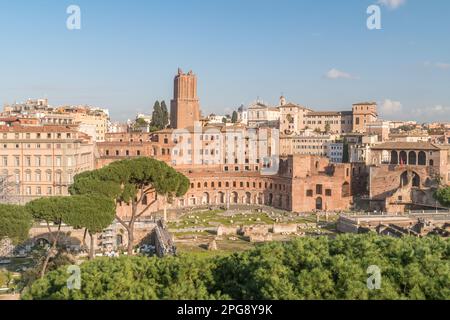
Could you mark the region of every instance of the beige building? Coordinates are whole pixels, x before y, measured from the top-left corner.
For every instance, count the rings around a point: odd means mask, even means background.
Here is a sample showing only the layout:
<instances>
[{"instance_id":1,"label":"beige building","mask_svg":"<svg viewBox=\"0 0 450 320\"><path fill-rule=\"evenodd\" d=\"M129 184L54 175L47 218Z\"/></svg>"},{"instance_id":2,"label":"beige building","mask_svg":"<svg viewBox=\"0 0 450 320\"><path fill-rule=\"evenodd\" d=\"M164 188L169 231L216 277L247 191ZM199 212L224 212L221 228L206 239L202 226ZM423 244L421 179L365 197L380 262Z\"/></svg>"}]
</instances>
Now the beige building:
<instances>
[{"instance_id":1,"label":"beige building","mask_svg":"<svg viewBox=\"0 0 450 320\"><path fill-rule=\"evenodd\" d=\"M373 122L377 121L378 116L377 109L377 104L374 102L364 102L360 103L353 104L353 132L362 133L366 133L367 129L367 125Z\"/></svg>"},{"instance_id":2,"label":"beige building","mask_svg":"<svg viewBox=\"0 0 450 320\"><path fill-rule=\"evenodd\" d=\"M280 109L277 107L271 107L263 103L258 101L250 105L247 111L248 113L248 125L252 127L259 126L273 126L278 127L280 120Z\"/></svg>"},{"instance_id":3,"label":"beige building","mask_svg":"<svg viewBox=\"0 0 450 320\"><path fill-rule=\"evenodd\" d=\"M360 103L354 105L352 111L316 111L291 103L286 103L285 97L281 97L280 105L278 108L280 111L280 130L283 135L296 134L306 129L310 129L331 134L341 134L354 132L359 133L365 133L367 130L367 126L377 120L377 107L376 103Z\"/></svg>"},{"instance_id":4,"label":"beige building","mask_svg":"<svg viewBox=\"0 0 450 320\"><path fill-rule=\"evenodd\" d=\"M284 104L283 96L281 99L282 100L281 104L279 108L280 112L280 130L281 134L287 134L298 133L305 128L305 122L306 116L309 112L313 111L302 106L291 103Z\"/></svg>"},{"instance_id":5,"label":"beige building","mask_svg":"<svg viewBox=\"0 0 450 320\"><path fill-rule=\"evenodd\" d=\"M80 130L90 135L95 129L95 135L93 138L96 142L100 142L105 141L105 136L108 130L109 120L109 116L104 112L100 110L92 110L86 107L78 108L71 109L72 114L74 118L74 124L80 125Z\"/></svg>"},{"instance_id":6,"label":"beige building","mask_svg":"<svg viewBox=\"0 0 450 320\"><path fill-rule=\"evenodd\" d=\"M10 196L20 203L25 203L38 197L49 196L68 195L68 188L76 174L94 169L94 143L86 134L79 132L73 126L0 126L0 175L7 181L10 188Z\"/></svg>"},{"instance_id":7,"label":"beige building","mask_svg":"<svg viewBox=\"0 0 450 320\"><path fill-rule=\"evenodd\" d=\"M340 156L336 153L342 153L342 144L335 143L339 136L337 135L321 134L313 132L312 130L308 129L297 135L293 135L289 136L283 135L280 138L280 151L282 156L295 155L309 155L327 157L327 156L335 158L335 159ZM330 148L333 144L333 149Z\"/></svg>"},{"instance_id":8,"label":"beige building","mask_svg":"<svg viewBox=\"0 0 450 320\"><path fill-rule=\"evenodd\" d=\"M306 116L303 122L304 128L316 130L321 132L336 133L347 133L352 132L353 126L353 116L352 112L347 111L339 112L326 111L324 112L309 112Z\"/></svg>"}]
</instances>

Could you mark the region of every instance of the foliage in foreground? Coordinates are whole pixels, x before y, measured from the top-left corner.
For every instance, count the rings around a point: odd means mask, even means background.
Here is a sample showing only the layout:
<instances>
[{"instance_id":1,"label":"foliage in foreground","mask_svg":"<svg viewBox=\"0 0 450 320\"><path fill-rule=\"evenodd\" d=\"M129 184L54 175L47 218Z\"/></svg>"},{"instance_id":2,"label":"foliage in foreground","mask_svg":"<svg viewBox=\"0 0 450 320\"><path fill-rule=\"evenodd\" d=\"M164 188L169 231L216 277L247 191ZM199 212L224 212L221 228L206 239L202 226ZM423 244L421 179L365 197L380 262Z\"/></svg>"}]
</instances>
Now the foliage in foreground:
<instances>
[{"instance_id":1,"label":"foliage in foreground","mask_svg":"<svg viewBox=\"0 0 450 320\"><path fill-rule=\"evenodd\" d=\"M195 258L187 256L162 259L153 258L125 257L113 260L101 259L85 263L81 266L82 288L78 291L69 291L66 286L67 276L65 268L49 273L44 279L36 281L23 296L24 299L225 299L420 299L450 299L450 241L435 237L420 239L410 237L399 239L369 235L360 236L344 235L333 240L326 238L305 238L286 243L272 243L259 246L252 250L223 257L211 258ZM371 290L367 289L367 268L372 265L377 265L382 271L381 290Z\"/></svg>"},{"instance_id":2,"label":"foliage in foreground","mask_svg":"<svg viewBox=\"0 0 450 320\"><path fill-rule=\"evenodd\" d=\"M450 207L450 186L448 187L440 188L439 191L438 189L434 195L437 201L438 200L443 206L448 207Z\"/></svg>"},{"instance_id":3,"label":"foliage in foreground","mask_svg":"<svg viewBox=\"0 0 450 320\"><path fill-rule=\"evenodd\" d=\"M7 237L11 239L14 244L20 243L28 238L28 233L32 225L32 218L30 214L26 211L24 207L14 205L10 205L0 204L0 240Z\"/></svg>"}]
</instances>

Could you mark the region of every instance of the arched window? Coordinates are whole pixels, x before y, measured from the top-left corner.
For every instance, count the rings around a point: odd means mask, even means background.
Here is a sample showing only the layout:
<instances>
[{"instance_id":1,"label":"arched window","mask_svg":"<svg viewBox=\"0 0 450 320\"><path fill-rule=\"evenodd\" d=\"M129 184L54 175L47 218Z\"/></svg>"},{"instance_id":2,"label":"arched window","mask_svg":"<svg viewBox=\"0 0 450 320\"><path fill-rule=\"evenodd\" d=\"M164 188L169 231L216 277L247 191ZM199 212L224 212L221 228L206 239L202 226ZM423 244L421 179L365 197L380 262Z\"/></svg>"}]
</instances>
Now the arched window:
<instances>
[{"instance_id":1,"label":"arched window","mask_svg":"<svg viewBox=\"0 0 450 320\"><path fill-rule=\"evenodd\" d=\"M248 192L246 194L245 200L246 198L246 204L251 204L251 194L252 193Z\"/></svg>"},{"instance_id":2,"label":"arched window","mask_svg":"<svg viewBox=\"0 0 450 320\"><path fill-rule=\"evenodd\" d=\"M273 194L271 194L273 193L269 194L268 205L270 205L270 207L273 203Z\"/></svg>"},{"instance_id":3,"label":"arched window","mask_svg":"<svg viewBox=\"0 0 450 320\"><path fill-rule=\"evenodd\" d=\"M205 205L209 204L210 202L210 198L209 193L205 192L204 194L203 192L202 200L202 204Z\"/></svg>"},{"instance_id":4,"label":"arched window","mask_svg":"<svg viewBox=\"0 0 450 320\"><path fill-rule=\"evenodd\" d=\"M219 192L219 203L221 204L225 203L225 194L223 192Z\"/></svg>"},{"instance_id":5,"label":"arched window","mask_svg":"<svg viewBox=\"0 0 450 320\"><path fill-rule=\"evenodd\" d=\"M434 160L432 159L430 159L429 164L430 166L434 166Z\"/></svg>"},{"instance_id":6,"label":"arched window","mask_svg":"<svg viewBox=\"0 0 450 320\"><path fill-rule=\"evenodd\" d=\"M316 200L316 210L323 210L323 202L321 197L318 197Z\"/></svg>"},{"instance_id":7,"label":"arched window","mask_svg":"<svg viewBox=\"0 0 450 320\"><path fill-rule=\"evenodd\" d=\"M409 151L408 160L408 164L411 165L417 165L417 159L416 152L412 151L410 153Z\"/></svg>"},{"instance_id":8,"label":"arched window","mask_svg":"<svg viewBox=\"0 0 450 320\"><path fill-rule=\"evenodd\" d=\"M395 165L397 165L399 162L398 155L397 151L392 151L391 154L391 160L390 164Z\"/></svg>"},{"instance_id":9,"label":"arched window","mask_svg":"<svg viewBox=\"0 0 450 320\"><path fill-rule=\"evenodd\" d=\"M406 165L407 163L407 153L405 151L401 151L400 153L400 157L399 164L402 165Z\"/></svg>"},{"instance_id":10,"label":"arched window","mask_svg":"<svg viewBox=\"0 0 450 320\"><path fill-rule=\"evenodd\" d=\"M238 204L238 200L239 200L238 194L237 192L233 192L232 195L232 203L234 204Z\"/></svg>"},{"instance_id":11,"label":"arched window","mask_svg":"<svg viewBox=\"0 0 450 320\"><path fill-rule=\"evenodd\" d=\"M426 160L426 153L422 151L420 151L418 155L418 165L426 165L427 161Z\"/></svg>"}]
</instances>

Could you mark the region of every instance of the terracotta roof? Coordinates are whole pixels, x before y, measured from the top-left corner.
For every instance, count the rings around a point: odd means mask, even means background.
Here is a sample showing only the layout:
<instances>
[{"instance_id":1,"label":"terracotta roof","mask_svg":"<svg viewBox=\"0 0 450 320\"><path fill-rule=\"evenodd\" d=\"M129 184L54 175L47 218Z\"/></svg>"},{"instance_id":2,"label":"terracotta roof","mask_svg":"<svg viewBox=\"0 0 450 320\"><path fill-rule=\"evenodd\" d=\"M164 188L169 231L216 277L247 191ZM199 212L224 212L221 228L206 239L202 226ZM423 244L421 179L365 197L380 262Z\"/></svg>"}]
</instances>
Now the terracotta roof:
<instances>
[{"instance_id":1,"label":"terracotta roof","mask_svg":"<svg viewBox=\"0 0 450 320\"><path fill-rule=\"evenodd\" d=\"M386 143L379 144L372 147L373 150L401 150L399 149L408 150L440 150L440 148L431 143L425 142L384 142Z\"/></svg>"},{"instance_id":2,"label":"terracotta roof","mask_svg":"<svg viewBox=\"0 0 450 320\"><path fill-rule=\"evenodd\" d=\"M312 111L312 110L308 108L297 104L292 103L288 103L286 104L278 107L281 109L282 108L298 108Z\"/></svg>"},{"instance_id":3,"label":"terracotta roof","mask_svg":"<svg viewBox=\"0 0 450 320\"><path fill-rule=\"evenodd\" d=\"M374 102L361 102L359 103L354 103L353 106L360 105L375 105L378 103Z\"/></svg>"},{"instance_id":4,"label":"terracotta roof","mask_svg":"<svg viewBox=\"0 0 450 320\"><path fill-rule=\"evenodd\" d=\"M5 122L14 122L19 121L19 118L15 117L7 117L3 118L0 118L0 121Z\"/></svg>"},{"instance_id":5,"label":"terracotta roof","mask_svg":"<svg viewBox=\"0 0 450 320\"><path fill-rule=\"evenodd\" d=\"M7 126L0 126L0 132L13 132L11 133L20 132L24 133L39 132L46 132L44 133L53 132L78 132L75 128L74 126L56 126L47 125L43 126L11 126L13 127Z\"/></svg>"},{"instance_id":6,"label":"terracotta roof","mask_svg":"<svg viewBox=\"0 0 450 320\"><path fill-rule=\"evenodd\" d=\"M345 115L349 115L352 113L346 112L328 111L320 111L316 112L311 112L306 115L309 116L336 116Z\"/></svg>"}]
</instances>

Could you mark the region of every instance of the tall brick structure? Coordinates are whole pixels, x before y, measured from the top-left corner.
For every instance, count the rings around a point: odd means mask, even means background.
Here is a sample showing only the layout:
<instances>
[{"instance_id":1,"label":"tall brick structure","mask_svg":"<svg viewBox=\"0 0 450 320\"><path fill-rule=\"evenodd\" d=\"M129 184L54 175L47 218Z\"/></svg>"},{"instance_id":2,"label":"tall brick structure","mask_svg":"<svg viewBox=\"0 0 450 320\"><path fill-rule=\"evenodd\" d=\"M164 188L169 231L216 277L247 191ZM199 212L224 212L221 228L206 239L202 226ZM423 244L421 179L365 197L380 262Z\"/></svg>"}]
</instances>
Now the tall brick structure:
<instances>
[{"instance_id":1,"label":"tall brick structure","mask_svg":"<svg viewBox=\"0 0 450 320\"><path fill-rule=\"evenodd\" d=\"M171 103L171 127L174 129L181 129L191 127L193 126L195 122L200 121L200 109L199 100L197 94L197 78L191 70L185 75L180 68L177 75L174 80L174 97Z\"/></svg>"}]
</instances>

